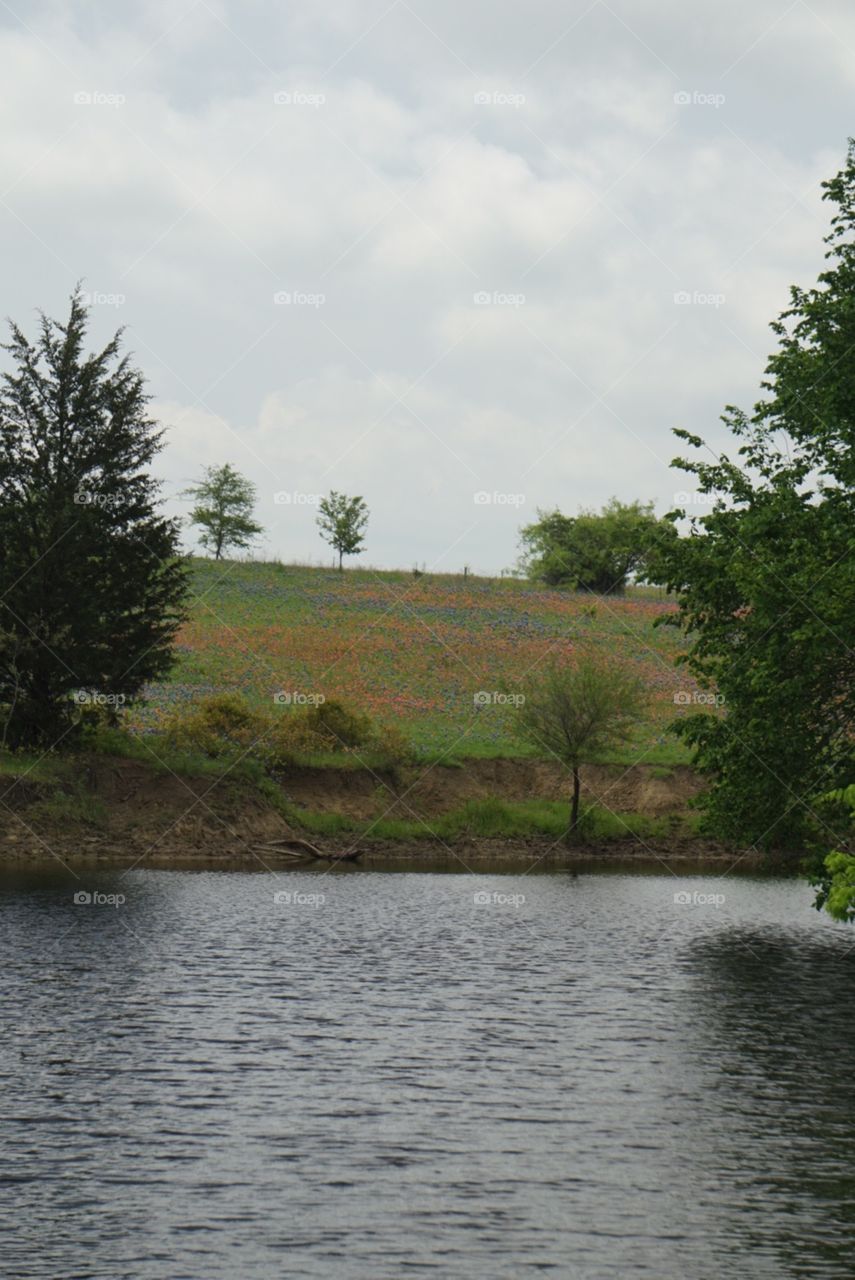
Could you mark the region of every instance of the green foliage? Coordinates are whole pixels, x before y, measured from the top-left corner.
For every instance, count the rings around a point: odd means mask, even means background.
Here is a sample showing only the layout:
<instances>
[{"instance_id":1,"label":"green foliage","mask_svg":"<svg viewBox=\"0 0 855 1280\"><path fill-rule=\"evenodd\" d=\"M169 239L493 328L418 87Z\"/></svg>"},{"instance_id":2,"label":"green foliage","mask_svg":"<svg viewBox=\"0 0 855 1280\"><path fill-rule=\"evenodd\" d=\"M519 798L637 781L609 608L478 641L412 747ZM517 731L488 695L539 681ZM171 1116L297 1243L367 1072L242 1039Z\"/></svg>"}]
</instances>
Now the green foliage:
<instances>
[{"instance_id":1,"label":"green foliage","mask_svg":"<svg viewBox=\"0 0 855 1280\"><path fill-rule=\"evenodd\" d=\"M241 696L233 693L222 693L202 700L188 712L177 713L167 725L166 737L171 746L180 750L197 751L212 759L256 752L270 730L270 719L251 708Z\"/></svg>"},{"instance_id":2,"label":"green foliage","mask_svg":"<svg viewBox=\"0 0 855 1280\"><path fill-rule=\"evenodd\" d=\"M339 553L338 568L342 569L343 555L361 554L364 542L364 533L369 517L368 507L363 498L358 496L350 498L333 490L319 505L319 514L317 521L322 537Z\"/></svg>"},{"instance_id":3,"label":"green foliage","mask_svg":"<svg viewBox=\"0 0 855 1280\"><path fill-rule=\"evenodd\" d=\"M30 820L43 820L54 823L69 824L79 824L96 828L104 826L108 814L104 802L97 797L87 793L82 787L55 790L51 795L38 800L29 810Z\"/></svg>"},{"instance_id":4,"label":"green foliage","mask_svg":"<svg viewBox=\"0 0 855 1280\"><path fill-rule=\"evenodd\" d=\"M817 888L816 903L817 910L824 908L835 920L855 923L855 856L849 852L835 850L825 856L820 872L810 878ZM825 794L819 800L844 812L849 829L850 839L855 832L855 783Z\"/></svg>"},{"instance_id":5,"label":"green foliage","mask_svg":"<svg viewBox=\"0 0 855 1280\"><path fill-rule=\"evenodd\" d=\"M115 708L130 702L146 684L165 675L171 664L173 639L185 611L186 565L178 558L178 524L158 515L159 489L148 468L161 447L161 430L149 416L143 377L120 352L121 331L97 354L84 353L87 317L80 291L76 291L65 324L42 315L36 340L31 343L14 323L6 349L13 365L0 382L0 704L2 712L2 746L69 743L78 722L76 692Z\"/></svg>"},{"instance_id":6,"label":"green foliage","mask_svg":"<svg viewBox=\"0 0 855 1280\"><path fill-rule=\"evenodd\" d=\"M617 666L606 667L590 656L583 655L574 667L558 659L542 664L526 687L524 702L517 712L516 731L526 741L573 767L578 767L583 761L610 749L628 738L643 709L642 686L636 677L627 670Z\"/></svg>"},{"instance_id":7,"label":"green foliage","mask_svg":"<svg viewBox=\"0 0 855 1280\"><path fill-rule=\"evenodd\" d=\"M247 548L264 529L251 518L257 496L255 486L227 463L219 467L206 467L202 480L188 489L185 494L198 500L189 517L191 523L201 527L199 539L202 546L213 551L215 559L220 559L223 552L229 548Z\"/></svg>"},{"instance_id":8,"label":"green foliage","mask_svg":"<svg viewBox=\"0 0 855 1280\"><path fill-rule=\"evenodd\" d=\"M678 614L663 621L679 625L689 640L687 666L703 687L715 686L724 699L725 717L689 716L677 729L713 778L707 806L707 828L721 836L768 847L801 847L811 821L811 797L852 775L855 715L855 485L855 265L855 148L851 144L846 168L825 186L825 197L838 206L826 241L828 265L814 290L791 290L791 305L772 327L780 346L767 365L765 396L750 415L730 406L723 417L738 444L737 461L724 454L712 463L677 458L673 464L694 475L700 492L716 496L711 513L691 520L691 534L663 547L658 573L678 597ZM705 447L701 438L683 431L676 433L694 449Z\"/></svg>"},{"instance_id":9,"label":"green foliage","mask_svg":"<svg viewBox=\"0 0 855 1280\"><path fill-rule=\"evenodd\" d=\"M629 739L644 711L642 684L634 674L618 666L605 667L588 655L583 655L574 667L556 659L544 664L526 687L523 704L516 712L516 731L523 740L562 761L572 771L573 785L569 839L576 833L579 825L580 767L584 760L607 751Z\"/></svg>"},{"instance_id":10,"label":"green foliage","mask_svg":"<svg viewBox=\"0 0 855 1280\"><path fill-rule=\"evenodd\" d=\"M403 734L392 728L375 724L369 717L334 699L315 706L268 712L255 709L240 694L226 693L204 698L190 708L175 713L167 723L164 738L170 752L197 753L209 759L245 759L259 762L265 769L275 772L297 764L336 763L349 756L371 767L388 767L407 762L412 756L412 749Z\"/></svg>"},{"instance_id":11,"label":"green foliage","mask_svg":"<svg viewBox=\"0 0 855 1280\"><path fill-rule=\"evenodd\" d=\"M337 750L362 747L368 744L372 735L372 723L370 717L352 710L338 700L326 700L322 703L306 708L304 714L306 723L310 731L316 735L325 750Z\"/></svg>"},{"instance_id":12,"label":"green foliage","mask_svg":"<svg viewBox=\"0 0 855 1280\"><path fill-rule=\"evenodd\" d=\"M827 888L820 903L835 920L847 922L855 922L855 856L835 850L826 857L824 864L828 879Z\"/></svg>"},{"instance_id":13,"label":"green foliage","mask_svg":"<svg viewBox=\"0 0 855 1280\"><path fill-rule=\"evenodd\" d=\"M582 509L576 517L565 516L557 509L551 512L538 511L538 520L522 529L520 534L523 551L521 566L529 577L552 586L566 586L599 594L623 592L632 573L643 580L647 575L648 566L660 541L673 536L672 526L654 515L653 503L634 502L626 505L614 498L598 513Z\"/></svg>"},{"instance_id":14,"label":"green foliage","mask_svg":"<svg viewBox=\"0 0 855 1280\"><path fill-rule=\"evenodd\" d=\"M304 830L319 834L337 835L349 833L390 840L429 840L454 841L466 837L486 839L520 839L533 836L548 836L557 841L567 832L568 808L566 803L538 799L509 802L496 797L467 801L456 810L422 819L409 815L402 817L390 816L366 821L340 814L292 808L288 818ZM668 832L668 820L635 814L616 815L598 806L590 806L580 816L576 837L590 841L608 840L653 839ZM388 808L388 795L382 807Z\"/></svg>"}]
</instances>

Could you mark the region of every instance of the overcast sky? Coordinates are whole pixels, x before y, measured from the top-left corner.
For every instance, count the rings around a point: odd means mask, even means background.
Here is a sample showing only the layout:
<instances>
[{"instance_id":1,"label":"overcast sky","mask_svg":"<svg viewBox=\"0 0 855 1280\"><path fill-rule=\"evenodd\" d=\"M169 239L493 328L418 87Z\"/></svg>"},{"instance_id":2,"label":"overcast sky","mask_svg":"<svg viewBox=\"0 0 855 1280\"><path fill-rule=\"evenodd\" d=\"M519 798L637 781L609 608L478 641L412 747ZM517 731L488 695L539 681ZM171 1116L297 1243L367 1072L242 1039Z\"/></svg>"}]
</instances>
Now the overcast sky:
<instances>
[{"instance_id":1,"label":"overcast sky","mask_svg":"<svg viewBox=\"0 0 855 1280\"><path fill-rule=\"evenodd\" d=\"M256 482L266 537L259 551L288 560L324 559L311 500L332 488L365 495L371 509L366 564L493 572L515 563L518 528L540 508L598 506L610 497L654 499L662 512L688 484L668 466L678 447L670 431L683 425L722 445L718 416L726 403L752 404L772 340L767 324L787 302L789 284L816 280L828 214L819 185L843 163L855 83L855 9L845 0L699 0L570 0L316 0L297 6L216 0L139 0L135 3L2 0L2 135L3 311L30 328L36 307L61 315L78 277L92 296L93 340L122 324L169 434L158 464L172 511L187 510L176 494L208 464L230 462Z\"/></svg>"}]
</instances>

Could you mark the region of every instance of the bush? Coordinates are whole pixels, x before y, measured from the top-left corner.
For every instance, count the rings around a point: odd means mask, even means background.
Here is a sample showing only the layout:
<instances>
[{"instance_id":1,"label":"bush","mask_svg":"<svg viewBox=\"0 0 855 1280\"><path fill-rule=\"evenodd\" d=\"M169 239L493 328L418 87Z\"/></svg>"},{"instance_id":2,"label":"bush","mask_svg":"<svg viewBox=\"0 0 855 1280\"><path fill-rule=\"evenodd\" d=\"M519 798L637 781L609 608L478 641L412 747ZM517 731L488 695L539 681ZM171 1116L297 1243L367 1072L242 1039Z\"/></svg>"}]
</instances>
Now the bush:
<instances>
[{"instance_id":1,"label":"bush","mask_svg":"<svg viewBox=\"0 0 855 1280\"><path fill-rule=\"evenodd\" d=\"M264 746L264 758L266 766L270 769L277 770L296 763L302 758L326 752L330 750L327 740L316 732L310 723L306 710L286 711L275 719Z\"/></svg>"},{"instance_id":2,"label":"bush","mask_svg":"<svg viewBox=\"0 0 855 1280\"><path fill-rule=\"evenodd\" d=\"M370 752L377 757L381 767L392 767L411 762L415 756L412 745L406 736L398 727L389 725L377 725L373 731L368 744Z\"/></svg>"},{"instance_id":3,"label":"bush","mask_svg":"<svg viewBox=\"0 0 855 1280\"><path fill-rule=\"evenodd\" d=\"M351 710L344 704L334 699L309 708L304 712L308 728L324 743L323 750L337 751L367 746L371 740L373 732L373 725L369 716Z\"/></svg>"},{"instance_id":4,"label":"bush","mask_svg":"<svg viewBox=\"0 0 855 1280\"><path fill-rule=\"evenodd\" d=\"M176 713L166 727L165 736L169 746L182 751L199 752L212 759L243 754L258 761L269 771L279 770L312 757L364 753L382 766L393 767L412 758L412 747L399 729L387 726L375 726L370 717L336 701L269 714L254 710L239 694L227 693L205 698L191 708Z\"/></svg>"},{"instance_id":5,"label":"bush","mask_svg":"<svg viewBox=\"0 0 855 1280\"><path fill-rule=\"evenodd\" d=\"M269 718L251 708L239 694L225 693L202 699L192 710L176 713L166 727L166 737L171 746L184 750L196 750L211 758L243 753L262 754L264 741L271 731L271 722Z\"/></svg>"}]
</instances>

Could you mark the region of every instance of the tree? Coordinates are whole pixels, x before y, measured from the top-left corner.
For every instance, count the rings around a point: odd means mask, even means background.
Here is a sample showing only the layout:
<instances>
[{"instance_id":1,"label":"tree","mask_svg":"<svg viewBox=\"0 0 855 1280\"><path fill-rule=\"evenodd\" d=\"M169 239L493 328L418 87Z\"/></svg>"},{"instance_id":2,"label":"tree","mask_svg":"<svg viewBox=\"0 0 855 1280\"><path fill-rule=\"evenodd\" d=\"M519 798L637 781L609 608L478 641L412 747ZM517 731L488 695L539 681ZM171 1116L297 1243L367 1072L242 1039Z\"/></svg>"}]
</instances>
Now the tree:
<instances>
[{"instance_id":1,"label":"tree","mask_svg":"<svg viewBox=\"0 0 855 1280\"><path fill-rule=\"evenodd\" d=\"M317 523L321 530L322 537L338 552L338 567L340 572L343 568L342 561L344 555L360 554L364 543L363 532L367 525L369 514L367 506L362 497L349 498L345 495L333 491L320 502Z\"/></svg>"},{"instance_id":2,"label":"tree","mask_svg":"<svg viewBox=\"0 0 855 1280\"><path fill-rule=\"evenodd\" d=\"M631 573L644 579L648 563L655 547L662 538L673 536L672 526L654 515L653 503L633 502L625 505L614 498L598 513L582 509L576 517L565 516L557 509L551 512L538 511L538 520L521 530L522 555L521 565L529 577L552 586L563 586L603 594L623 592Z\"/></svg>"},{"instance_id":3,"label":"tree","mask_svg":"<svg viewBox=\"0 0 855 1280\"><path fill-rule=\"evenodd\" d=\"M256 499L256 490L252 482L242 476L229 463L219 467L206 467L201 481L187 490L186 494L197 499L197 504L190 513L190 522L203 528L199 538L202 546L213 551L215 560L220 560L223 551L229 547L247 548L264 529L251 518Z\"/></svg>"},{"instance_id":4,"label":"tree","mask_svg":"<svg viewBox=\"0 0 855 1280\"><path fill-rule=\"evenodd\" d=\"M678 727L713 780L707 799L706 827L723 836L768 847L800 847L812 822L813 796L844 784L852 777L855 719L855 366L851 354L855 346L855 145L851 143L846 167L824 186L824 198L837 206L826 241L828 266L813 289L792 288L790 305L772 326L780 345L767 364L763 398L750 415L730 405L722 417L738 445L735 460L724 454L712 461L675 459L674 465L694 475L700 492L716 496L710 514L692 519L690 536L672 540L662 555L661 577L678 596L678 613L667 621L682 628L689 642L685 662L702 684L717 686L727 708L724 717L690 716ZM682 430L675 433L696 450L705 447L702 438Z\"/></svg>"},{"instance_id":5,"label":"tree","mask_svg":"<svg viewBox=\"0 0 855 1280\"><path fill-rule=\"evenodd\" d=\"M546 665L539 676L530 683L515 722L516 731L522 739L556 757L571 769L573 783L568 841L575 839L579 825L580 769L583 761L628 739L642 714L644 702L642 685L635 675L619 667L606 668L585 654L574 668L556 660Z\"/></svg>"},{"instance_id":6,"label":"tree","mask_svg":"<svg viewBox=\"0 0 855 1280\"><path fill-rule=\"evenodd\" d=\"M818 872L810 877L817 890L815 905L819 911L824 908L835 920L855 923L855 855L837 849L826 855ZM850 849L855 835L855 783L819 797L821 805L833 805L843 810L848 827L848 841Z\"/></svg>"},{"instance_id":7,"label":"tree","mask_svg":"<svg viewBox=\"0 0 855 1280\"><path fill-rule=\"evenodd\" d=\"M15 323L10 325L11 341L4 345L14 367L0 378L0 707L6 745L55 744L77 724L75 696L114 711L170 667L173 639L183 615L187 568L178 551L178 524L158 513L159 487L147 468L161 447L162 431L148 413L143 377L120 352L121 330L97 355L84 353L87 315L79 289L72 295L68 319L64 324L41 315L37 339L31 343Z\"/></svg>"}]
</instances>

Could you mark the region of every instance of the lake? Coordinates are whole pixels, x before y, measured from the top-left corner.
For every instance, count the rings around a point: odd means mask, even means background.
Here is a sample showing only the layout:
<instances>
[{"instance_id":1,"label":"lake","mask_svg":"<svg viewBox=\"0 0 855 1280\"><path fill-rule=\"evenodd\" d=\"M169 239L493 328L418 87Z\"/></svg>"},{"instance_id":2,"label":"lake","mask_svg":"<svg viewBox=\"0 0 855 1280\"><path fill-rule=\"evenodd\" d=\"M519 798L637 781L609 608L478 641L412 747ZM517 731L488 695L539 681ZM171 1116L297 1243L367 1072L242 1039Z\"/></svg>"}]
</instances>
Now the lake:
<instances>
[{"instance_id":1,"label":"lake","mask_svg":"<svg viewBox=\"0 0 855 1280\"><path fill-rule=\"evenodd\" d=\"M643 873L462 875L349 871L260 873L180 870L87 870L0 875L2 997L2 1275L33 1280L279 1280L567 1277L571 1280L851 1278L855 1211L855 1040L852 1015L855 932L812 911L812 890L793 880Z\"/></svg>"}]
</instances>

